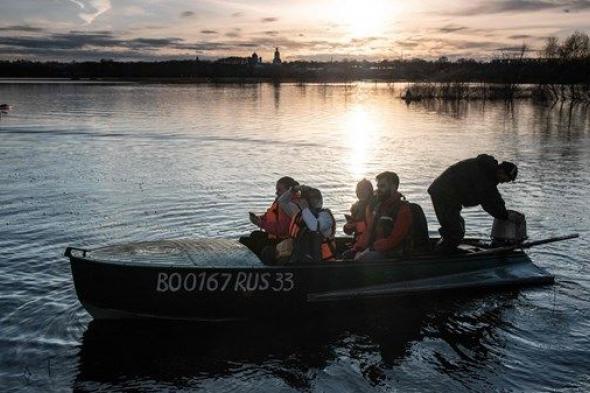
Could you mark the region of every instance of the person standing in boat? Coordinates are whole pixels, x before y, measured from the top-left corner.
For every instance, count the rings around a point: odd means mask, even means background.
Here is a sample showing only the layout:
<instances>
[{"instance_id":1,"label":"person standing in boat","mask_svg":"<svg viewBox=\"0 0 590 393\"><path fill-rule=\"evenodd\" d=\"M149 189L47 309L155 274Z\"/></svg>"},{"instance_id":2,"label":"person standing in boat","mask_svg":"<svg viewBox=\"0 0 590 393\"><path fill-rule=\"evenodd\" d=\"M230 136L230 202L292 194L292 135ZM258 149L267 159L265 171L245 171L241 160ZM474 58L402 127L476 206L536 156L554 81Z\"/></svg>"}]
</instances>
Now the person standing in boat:
<instances>
[{"instance_id":1,"label":"person standing in boat","mask_svg":"<svg viewBox=\"0 0 590 393\"><path fill-rule=\"evenodd\" d=\"M249 211L249 216L250 222L261 229L252 232L249 237L241 238L241 242L247 246L259 255L264 247L269 246L273 247L280 241L289 237L289 227L292 217L281 208L278 202L279 197L286 194L291 195L290 190L300 184L290 176L280 177L276 184L276 197L274 201L264 214L258 215Z\"/></svg>"},{"instance_id":2,"label":"person standing in boat","mask_svg":"<svg viewBox=\"0 0 590 393\"><path fill-rule=\"evenodd\" d=\"M454 253L465 235L465 225L460 213L463 207L470 207L479 205L493 217L504 220L509 218L509 213L497 188L498 184L514 181L517 177L518 169L516 165L510 162L504 162L500 163L492 156L485 154L480 154L479 156L461 161L451 166L435 179L428 189L440 227L439 231L441 238L435 251L442 254Z\"/></svg>"},{"instance_id":3,"label":"person standing in boat","mask_svg":"<svg viewBox=\"0 0 590 393\"><path fill-rule=\"evenodd\" d=\"M367 230L366 215L367 208L374 200L374 191L372 183L368 179L363 179L356 184L356 195L358 199L350 208L350 215L345 214L346 222L343 228L344 233L348 235L353 235L353 246L342 255L343 259L353 259L359 240L364 232Z\"/></svg>"},{"instance_id":4,"label":"person standing in boat","mask_svg":"<svg viewBox=\"0 0 590 393\"><path fill-rule=\"evenodd\" d=\"M369 205L366 209L366 218L367 228L353 248L356 253L355 260L364 261L376 260L398 256L403 253L406 241L409 237L413 219L409 204L398 190L399 186L399 176L393 172L385 171L376 176L377 186L377 196L374 206Z\"/></svg>"}]
</instances>

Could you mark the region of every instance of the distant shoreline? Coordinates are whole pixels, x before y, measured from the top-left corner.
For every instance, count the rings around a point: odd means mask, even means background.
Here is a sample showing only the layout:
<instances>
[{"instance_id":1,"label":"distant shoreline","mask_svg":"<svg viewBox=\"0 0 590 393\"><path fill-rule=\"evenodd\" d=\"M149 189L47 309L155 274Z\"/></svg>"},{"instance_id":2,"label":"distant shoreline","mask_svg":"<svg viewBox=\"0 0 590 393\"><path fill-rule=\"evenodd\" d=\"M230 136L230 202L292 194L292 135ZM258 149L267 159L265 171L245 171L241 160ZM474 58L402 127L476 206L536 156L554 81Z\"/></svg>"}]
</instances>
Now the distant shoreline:
<instances>
[{"instance_id":1,"label":"distant shoreline","mask_svg":"<svg viewBox=\"0 0 590 393\"><path fill-rule=\"evenodd\" d=\"M288 78L280 80L270 78L250 77L228 77L212 78L198 77L116 78L38 78L26 77L24 78L0 78L0 85L83 85L92 86L127 85L242 85L271 84L275 86L286 85L354 85L358 83L370 84L371 83L392 85L393 90L399 89L397 96L407 102L433 99L448 100L498 100L531 99L547 103L563 101L590 103L590 85L582 83L570 84L544 83L545 84L525 83L451 82L372 79L338 80L299 80Z\"/></svg>"}]
</instances>

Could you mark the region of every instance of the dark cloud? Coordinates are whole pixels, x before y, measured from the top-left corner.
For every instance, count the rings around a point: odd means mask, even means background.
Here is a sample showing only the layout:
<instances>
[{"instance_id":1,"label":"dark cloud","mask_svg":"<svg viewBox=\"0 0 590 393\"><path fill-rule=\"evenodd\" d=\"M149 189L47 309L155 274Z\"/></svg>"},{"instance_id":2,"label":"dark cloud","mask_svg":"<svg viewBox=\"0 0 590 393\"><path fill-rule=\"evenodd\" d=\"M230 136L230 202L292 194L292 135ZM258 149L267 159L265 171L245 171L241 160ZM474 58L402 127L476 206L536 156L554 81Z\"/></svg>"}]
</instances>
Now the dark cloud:
<instances>
[{"instance_id":1,"label":"dark cloud","mask_svg":"<svg viewBox=\"0 0 590 393\"><path fill-rule=\"evenodd\" d=\"M532 38L532 36L527 34L518 34L516 35L512 35L507 38L518 40L519 39L527 39Z\"/></svg>"},{"instance_id":2,"label":"dark cloud","mask_svg":"<svg viewBox=\"0 0 590 393\"><path fill-rule=\"evenodd\" d=\"M228 43L216 42L203 42L199 43L179 43L172 46L171 49L187 50L194 51L218 51L223 50L227 51L230 50L235 49L235 46Z\"/></svg>"},{"instance_id":3,"label":"dark cloud","mask_svg":"<svg viewBox=\"0 0 590 393\"><path fill-rule=\"evenodd\" d=\"M200 33L204 34L213 35L218 34L218 32L214 30L210 30L206 29L205 30L201 30Z\"/></svg>"},{"instance_id":4,"label":"dark cloud","mask_svg":"<svg viewBox=\"0 0 590 393\"><path fill-rule=\"evenodd\" d=\"M168 48L183 41L182 39L178 38L138 38L127 41L120 41L120 46L130 48L137 49L141 48L148 49L155 49Z\"/></svg>"},{"instance_id":5,"label":"dark cloud","mask_svg":"<svg viewBox=\"0 0 590 393\"><path fill-rule=\"evenodd\" d=\"M0 45L16 49L63 50L85 49L90 51L94 48L115 48L131 50L134 49L153 50L171 47L183 41L179 38L138 38L127 40L117 38L110 32L91 33L79 32L74 31L66 34L53 34L43 37L22 36L18 37L0 37Z\"/></svg>"},{"instance_id":6,"label":"dark cloud","mask_svg":"<svg viewBox=\"0 0 590 393\"><path fill-rule=\"evenodd\" d=\"M446 25L437 29L436 30L441 33L451 33L459 31L465 30L468 28L464 26L459 26L451 24L447 24L449 25Z\"/></svg>"},{"instance_id":7,"label":"dark cloud","mask_svg":"<svg viewBox=\"0 0 590 393\"><path fill-rule=\"evenodd\" d=\"M191 11L185 11L180 14L182 18L183 17L191 17L195 15L195 12Z\"/></svg>"},{"instance_id":8,"label":"dark cloud","mask_svg":"<svg viewBox=\"0 0 590 393\"><path fill-rule=\"evenodd\" d=\"M2 26L0 27L0 31L4 31L23 32L43 32L44 30L43 28L35 27L27 25L13 25L11 26Z\"/></svg>"},{"instance_id":9,"label":"dark cloud","mask_svg":"<svg viewBox=\"0 0 590 393\"><path fill-rule=\"evenodd\" d=\"M569 10L583 10L590 9L590 0L503 0L501 1L491 1L485 4L475 7L455 12L449 13L454 15L469 16L483 14L491 14L513 12L531 12L552 9L558 9L566 7Z\"/></svg>"},{"instance_id":10,"label":"dark cloud","mask_svg":"<svg viewBox=\"0 0 590 393\"><path fill-rule=\"evenodd\" d=\"M265 17L260 20L261 22L266 23L274 22L278 21L278 18L276 17Z\"/></svg>"},{"instance_id":11,"label":"dark cloud","mask_svg":"<svg viewBox=\"0 0 590 393\"><path fill-rule=\"evenodd\" d=\"M265 31L262 33L268 35L272 36L276 36L280 33L278 31L270 30L269 31Z\"/></svg>"},{"instance_id":12,"label":"dark cloud","mask_svg":"<svg viewBox=\"0 0 590 393\"><path fill-rule=\"evenodd\" d=\"M497 51L506 52L527 52L531 51L531 49L525 46L521 45L519 46L504 47L500 47L494 49Z\"/></svg>"},{"instance_id":13,"label":"dark cloud","mask_svg":"<svg viewBox=\"0 0 590 393\"><path fill-rule=\"evenodd\" d=\"M236 38L240 36L240 33L236 31L231 31L233 32L228 32L223 35L227 36L225 37Z\"/></svg>"},{"instance_id":14,"label":"dark cloud","mask_svg":"<svg viewBox=\"0 0 590 393\"><path fill-rule=\"evenodd\" d=\"M80 49L86 46L94 46L111 47L120 46L120 41L114 38L109 34L87 34L70 33L66 34L53 34L49 36L41 37L22 36L18 37L0 37L0 45L9 46L17 48L40 49Z\"/></svg>"},{"instance_id":15,"label":"dark cloud","mask_svg":"<svg viewBox=\"0 0 590 393\"><path fill-rule=\"evenodd\" d=\"M420 44L420 42L415 41L411 41L407 40L409 41L397 41L396 44L401 47L405 49L412 49L418 47Z\"/></svg>"},{"instance_id":16,"label":"dark cloud","mask_svg":"<svg viewBox=\"0 0 590 393\"><path fill-rule=\"evenodd\" d=\"M72 30L68 33L76 35L113 35L114 33L113 31L109 30L94 30L86 31L76 30Z\"/></svg>"},{"instance_id":17,"label":"dark cloud","mask_svg":"<svg viewBox=\"0 0 590 393\"><path fill-rule=\"evenodd\" d=\"M499 46L498 42L488 41L457 40L449 40L439 39L434 43L433 49L443 49L447 50L451 49L462 50L474 49L481 50L495 50Z\"/></svg>"},{"instance_id":18,"label":"dark cloud","mask_svg":"<svg viewBox=\"0 0 590 393\"><path fill-rule=\"evenodd\" d=\"M243 16L243 12L235 12L230 15L233 17L239 17Z\"/></svg>"},{"instance_id":19,"label":"dark cloud","mask_svg":"<svg viewBox=\"0 0 590 393\"><path fill-rule=\"evenodd\" d=\"M42 58L46 60L69 61L75 60L78 61L96 61L102 59L115 59L118 61L154 61L177 60L183 57L190 59L194 58L193 52L183 54L167 55L159 54L151 52L130 50L123 53L119 51L103 50L98 49L94 50L61 50L37 48L22 50L16 50L12 48L4 48L0 47L0 55L9 56L17 58L36 60Z\"/></svg>"}]
</instances>

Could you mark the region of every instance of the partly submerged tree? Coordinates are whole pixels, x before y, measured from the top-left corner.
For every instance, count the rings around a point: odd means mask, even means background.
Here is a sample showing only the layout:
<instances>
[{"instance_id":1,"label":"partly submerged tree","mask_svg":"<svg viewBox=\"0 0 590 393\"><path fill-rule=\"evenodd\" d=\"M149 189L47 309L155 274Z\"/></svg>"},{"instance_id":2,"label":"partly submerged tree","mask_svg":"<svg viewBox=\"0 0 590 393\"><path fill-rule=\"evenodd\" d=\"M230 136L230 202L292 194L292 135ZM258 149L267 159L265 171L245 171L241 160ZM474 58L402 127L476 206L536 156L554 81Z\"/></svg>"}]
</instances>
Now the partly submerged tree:
<instances>
[{"instance_id":1,"label":"partly submerged tree","mask_svg":"<svg viewBox=\"0 0 590 393\"><path fill-rule=\"evenodd\" d=\"M566 39L560 47L560 57L567 59L579 59L586 58L590 56L590 38L587 33L584 33L576 31L568 37Z\"/></svg>"},{"instance_id":2,"label":"partly submerged tree","mask_svg":"<svg viewBox=\"0 0 590 393\"><path fill-rule=\"evenodd\" d=\"M577 31L568 36L561 44L558 38L554 36L548 37L543 48L542 53L545 58L560 58L566 60L584 59L590 57L590 38L587 33Z\"/></svg>"},{"instance_id":3,"label":"partly submerged tree","mask_svg":"<svg viewBox=\"0 0 590 393\"><path fill-rule=\"evenodd\" d=\"M545 44L542 50L542 53L543 57L548 58L555 58L559 57L560 50L558 37L553 36L549 36L546 40Z\"/></svg>"}]
</instances>

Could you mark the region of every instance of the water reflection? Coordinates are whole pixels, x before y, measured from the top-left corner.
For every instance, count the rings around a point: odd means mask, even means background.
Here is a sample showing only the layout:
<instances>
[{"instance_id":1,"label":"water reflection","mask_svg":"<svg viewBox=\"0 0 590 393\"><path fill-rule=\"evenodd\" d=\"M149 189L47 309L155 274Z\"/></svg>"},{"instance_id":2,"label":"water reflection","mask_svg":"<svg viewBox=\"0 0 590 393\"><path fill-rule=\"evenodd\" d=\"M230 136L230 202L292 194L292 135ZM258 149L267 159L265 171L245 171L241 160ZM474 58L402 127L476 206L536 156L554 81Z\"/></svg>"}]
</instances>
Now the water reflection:
<instances>
[{"instance_id":1,"label":"water reflection","mask_svg":"<svg viewBox=\"0 0 590 393\"><path fill-rule=\"evenodd\" d=\"M348 164L350 172L353 178L361 178L367 176L368 169L367 164L373 149L375 149L374 142L378 132L376 124L378 118L374 114L370 114L367 109L361 105L356 105L348 110L342 121L342 126L347 137L348 147L349 151L348 158L349 162Z\"/></svg>"},{"instance_id":2,"label":"water reflection","mask_svg":"<svg viewBox=\"0 0 590 393\"><path fill-rule=\"evenodd\" d=\"M244 381L265 380L264 390L272 390L286 385L295 390L309 390L331 374L336 388L340 382L336 376L338 368L355 369L370 386L391 383L395 369L407 361L417 346L427 346L435 340L445 342L448 346L427 349L422 360L433 363L444 374L488 368L488 362L501 362L489 348L497 345L496 329L504 325L503 314L512 307L516 293L506 293L500 301L465 312L474 303L473 299L455 297L416 302L410 299L371 305L357 305L345 310L317 313L299 321L240 322L221 324L205 324L154 322L122 322L92 321L83 336L77 376L73 388L79 391L94 391L109 386L141 388L171 386L182 388L197 388L212 380L224 390L234 390Z\"/></svg>"},{"instance_id":3,"label":"water reflection","mask_svg":"<svg viewBox=\"0 0 590 393\"><path fill-rule=\"evenodd\" d=\"M155 384L152 390L174 390L167 385L212 387L222 390L298 390L290 386L312 386L309 390L459 390L588 390L585 377L588 368L590 304L587 300L590 251L590 119L588 105L543 106L529 101L516 101L512 108L494 101L404 103L389 85L368 84L244 85L154 86L0 85L1 96L16 107L0 124L0 312L1 386L7 391L61 391L79 373L78 384L95 390L131 384L124 375L137 375L144 388ZM438 227L426 188L447 165L483 152L520 164L519 180L501 190L509 206L525 211L531 239L578 231L581 239L531 250L533 260L556 275L557 307L547 306L553 299L551 289L525 290L514 302L496 294L452 305L438 304L415 313L416 303L401 309L386 309L385 315L347 320L323 317L309 329L306 324L288 329L248 325L220 330L221 339L201 329L152 328L135 339L133 330L98 328L92 323L84 340L78 369L78 347L89 319L76 298L69 267L60 254L67 245L89 246L168 238L223 237L232 239L252 229L245 212L267 209L275 179L286 174L322 188L326 206L332 209L340 225L354 198L354 182L386 170L398 171L402 181L400 189L412 201L422 204L432 231ZM468 235L488 237L492 219L479 209L465 209ZM34 385L22 382L23 369L29 368ZM50 357L52 379L37 377L46 374ZM107 371L93 370L92 364L102 364ZM117 365L116 356L127 360ZM142 367L133 364L133 355Z\"/></svg>"}]
</instances>

